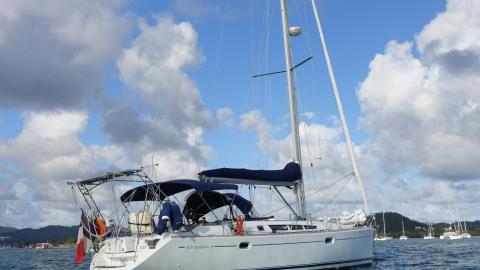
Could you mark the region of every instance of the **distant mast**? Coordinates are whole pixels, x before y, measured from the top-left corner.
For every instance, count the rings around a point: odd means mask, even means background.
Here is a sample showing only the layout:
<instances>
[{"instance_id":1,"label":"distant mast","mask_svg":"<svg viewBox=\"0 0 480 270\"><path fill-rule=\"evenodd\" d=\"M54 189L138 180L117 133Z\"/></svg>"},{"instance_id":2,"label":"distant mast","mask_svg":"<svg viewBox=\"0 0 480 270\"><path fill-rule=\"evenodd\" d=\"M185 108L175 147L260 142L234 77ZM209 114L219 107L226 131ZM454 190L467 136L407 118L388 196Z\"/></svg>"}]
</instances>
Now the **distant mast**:
<instances>
[{"instance_id":1,"label":"distant mast","mask_svg":"<svg viewBox=\"0 0 480 270\"><path fill-rule=\"evenodd\" d=\"M288 20L287 9L285 0L280 0L282 20L283 36L285 55L286 72L287 76L288 88L290 115L292 134L292 140L294 148L294 161L298 163L301 167L302 163L300 139L298 127L298 120L297 103L296 92L293 79L292 64L292 59L290 47ZM298 211L299 209L298 218L301 219L306 219L307 215L305 197L303 178L295 184L294 189L297 199Z\"/></svg>"},{"instance_id":2,"label":"distant mast","mask_svg":"<svg viewBox=\"0 0 480 270\"><path fill-rule=\"evenodd\" d=\"M385 216L385 212L383 212L383 225L384 235L386 238L387 233L386 235L386 229Z\"/></svg>"}]
</instances>

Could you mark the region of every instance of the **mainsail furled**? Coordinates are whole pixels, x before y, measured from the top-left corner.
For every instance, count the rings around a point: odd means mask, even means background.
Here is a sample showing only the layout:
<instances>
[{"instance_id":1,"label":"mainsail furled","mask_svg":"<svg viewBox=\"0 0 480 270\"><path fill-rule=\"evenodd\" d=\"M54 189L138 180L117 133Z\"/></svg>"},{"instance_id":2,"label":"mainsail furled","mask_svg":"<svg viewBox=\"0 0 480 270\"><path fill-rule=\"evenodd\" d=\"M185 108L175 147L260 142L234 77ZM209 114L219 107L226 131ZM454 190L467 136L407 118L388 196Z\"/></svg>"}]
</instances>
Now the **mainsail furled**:
<instances>
[{"instance_id":1,"label":"mainsail furled","mask_svg":"<svg viewBox=\"0 0 480 270\"><path fill-rule=\"evenodd\" d=\"M299 164L294 162L290 162L281 170L253 170L245 169L225 168L206 170L199 173L200 180L207 182L220 183L249 184L254 185L290 186L294 186L294 184L302 178L302 172Z\"/></svg>"}]
</instances>

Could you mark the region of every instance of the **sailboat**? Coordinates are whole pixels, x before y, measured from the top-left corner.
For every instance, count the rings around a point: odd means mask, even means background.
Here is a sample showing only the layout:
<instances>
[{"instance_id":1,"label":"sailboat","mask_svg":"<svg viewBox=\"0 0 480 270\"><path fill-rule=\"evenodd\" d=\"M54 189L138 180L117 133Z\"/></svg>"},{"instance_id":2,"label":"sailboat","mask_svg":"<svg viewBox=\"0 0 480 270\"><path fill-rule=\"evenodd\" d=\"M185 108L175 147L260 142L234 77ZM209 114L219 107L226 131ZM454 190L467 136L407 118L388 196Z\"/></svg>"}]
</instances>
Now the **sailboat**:
<instances>
[{"instance_id":1,"label":"sailboat","mask_svg":"<svg viewBox=\"0 0 480 270\"><path fill-rule=\"evenodd\" d=\"M387 236L386 229L385 217L385 213L383 211L382 215L383 221L383 235L375 235L377 236L373 239L376 241L381 241L390 240L393 238L389 236Z\"/></svg>"},{"instance_id":2,"label":"sailboat","mask_svg":"<svg viewBox=\"0 0 480 270\"><path fill-rule=\"evenodd\" d=\"M401 240L407 240L408 238L405 234L404 227L404 223L402 218L402 235L398 238Z\"/></svg>"},{"instance_id":3,"label":"sailboat","mask_svg":"<svg viewBox=\"0 0 480 270\"><path fill-rule=\"evenodd\" d=\"M454 223L453 228L452 227L452 226L445 228L444 232L441 236L440 234L440 239L449 240L457 240L462 239L464 238L463 233L460 232Z\"/></svg>"},{"instance_id":4,"label":"sailboat","mask_svg":"<svg viewBox=\"0 0 480 270\"><path fill-rule=\"evenodd\" d=\"M454 204L455 209L456 213L456 216L454 216L454 220L452 224L447 228L445 228L444 232L440 237L440 239L451 240L457 240L465 238L469 238L470 236L466 230L466 226L462 225L462 223L460 219L460 215L456 204Z\"/></svg>"},{"instance_id":5,"label":"sailboat","mask_svg":"<svg viewBox=\"0 0 480 270\"><path fill-rule=\"evenodd\" d=\"M471 238L471 236L468 232L465 218L464 221L464 228L463 237L466 238Z\"/></svg>"},{"instance_id":6,"label":"sailboat","mask_svg":"<svg viewBox=\"0 0 480 270\"><path fill-rule=\"evenodd\" d=\"M428 227L428 234L422 238L426 239L435 239L434 233L433 231L433 227L431 223L430 223Z\"/></svg>"},{"instance_id":7,"label":"sailboat","mask_svg":"<svg viewBox=\"0 0 480 270\"><path fill-rule=\"evenodd\" d=\"M35 244L35 249L47 249L51 247L51 244L47 241L48 242L43 242L39 243L41 242Z\"/></svg>"},{"instance_id":8,"label":"sailboat","mask_svg":"<svg viewBox=\"0 0 480 270\"><path fill-rule=\"evenodd\" d=\"M280 0L287 81L289 97L291 126L295 157L282 170L255 170L228 168L206 170L199 173L199 179L177 179L160 182L153 181L145 172L143 168L110 173L97 177L69 183L74 191L85 199L86 205L82 210L82 224L79 233L84 242L95 251L90 266L91 270L111 268L120 270L187 269L314 269L335 268L373 264L373 230L366 222L368 207L348 130L336 87L314 0L312 6L323 45L324 53L335 94L354 173L363 196L364 208L355 219L349 218L347 223L329 219L315 220L307 213L303 178L295 87L294 88L292 57L290 51L290 38L299 35L299 27L289 27L286 0ZM290 219L278 220L271 216L262 216L257 213L253 204L238 192L239 185L267 186L277 193L292 214ZM93 197L95 189L107 184L112 184L114 192L128 184L139 185L123 192L120 197L121 204L112 214L116 218L111 222L99 208ZM282 186L294 191L296 201L294 206L286 200L281 191ZM184 202L177 199L178 193L190 191Z\"/></svg>"}]
</instances>

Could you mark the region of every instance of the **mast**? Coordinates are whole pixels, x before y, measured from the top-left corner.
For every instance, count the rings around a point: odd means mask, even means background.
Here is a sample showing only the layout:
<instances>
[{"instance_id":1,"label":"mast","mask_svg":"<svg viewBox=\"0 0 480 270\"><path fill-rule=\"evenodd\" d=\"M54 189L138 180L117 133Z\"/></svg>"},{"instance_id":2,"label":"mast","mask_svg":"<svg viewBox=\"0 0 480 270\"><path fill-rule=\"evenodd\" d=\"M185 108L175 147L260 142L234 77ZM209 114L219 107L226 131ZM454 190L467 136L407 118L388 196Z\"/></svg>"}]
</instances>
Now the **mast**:
<instances>
[{"instance_id":1,"label":"mast","mask_svg":"<svg viewBox=\"0 0 480 270\"><path fill-rule=\"evenodd\" d=\"M286 0L280 0L282 21L283 37L285 56L285 61L287 78L289 101L290 115L292 134L292 140L294 148L294 161L298 163L300 166L302 165L299 133L298 126L298 117L296 92L293 79L292 64L292 58L290 49L290 45L288 21L286 2ZM294 189L297 199L296 199L298 206L300 219L306 219L307 214L306 209L304 185L302 177L295 186Z\"/></svg>"},{"instance_id":2,"label":"mast","mask_svg":"<svg viewBox=\"0 0 480 270\"><path fill-rule=\"evenodd\" d=\"M402 218L402 235L405 235L404 227L404 223Z\"/></svg>"},{"instance_id":3,"label":"mast","mask_svg":"<svg viewBox=\"0 0 480 270\"><path fill-rule=\"evenodd\" d=\"M385 212L383 212L383 225L384 235L386 238L386 231L385 216Z\"/></svg>"},{"instance_id":4,"label":"mast","mask_svg":"<svg viewBox=\"0 0 480 270\"><path fill-rule=\"evenodd\" d=\"M320 37L329 74L332 86L336 101L338 111L342 125L349 155L352 165L354 173L361 191L362 196L364 204L364 210L368 215L369 210L364 188L363 183L358 167L348 127L344 113L343 106L341 102L338 90L331 63L326 44L323 33L317 9L315 4L315 0L311 0L312 6L314 13L318 30L319 31Z\"/></svg>"},{"instance_id":5,"label":"mast","mask_svg":"<svg viewBox=\"0 0 480 270\"><path fill-rule=\"evenodd\" d=\"M457 220L455 221L456 225L456 232L458 232L462 234L463 232L463 227L462 225L461 227L459 211L456 203L454 200L454 205L456 212L457 217L456 218Z\"/></svg>"}]
</instances>

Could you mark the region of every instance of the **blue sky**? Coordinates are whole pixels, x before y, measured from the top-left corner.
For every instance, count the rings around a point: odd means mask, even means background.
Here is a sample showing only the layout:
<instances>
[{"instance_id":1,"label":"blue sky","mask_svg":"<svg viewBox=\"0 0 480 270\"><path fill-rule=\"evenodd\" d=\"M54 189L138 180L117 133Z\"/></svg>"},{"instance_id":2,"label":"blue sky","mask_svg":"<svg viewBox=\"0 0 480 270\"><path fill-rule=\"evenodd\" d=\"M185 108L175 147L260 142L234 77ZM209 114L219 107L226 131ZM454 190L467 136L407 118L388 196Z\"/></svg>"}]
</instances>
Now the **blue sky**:
<instances>
[{"instance_id":1,"label":"blue sky","mask_svg":"<svg viewBox=\"0 0 480 270\"><path fill-rule=\"evenodd\" d=\"M78 1L71 5L52 0L42 6L33 2L27 5L10 0L0 5L0 21L0 106L0 225L26 224L39 226L51 223L74 224L77 217L71 214L74 208L64 185L65 180L87 177L112 169L120 169L148 165L153 160L160 163L157 174L161 180L182 177L194 177L200 169L220 167L279 168L291 159L286 81L283 75L252 79L250 75L284 69L283 49L278 1L205 1L182 0L158 1ZM473 0L456 0L390 1L318 0L317 4L337 80L373 211L398 211L418 219L449 220L443 213L448 202L456 202L467 219L480 219L473 209L480 191L480 172L478 168L480 100L478 86L480 21L473 15L480 6ZM303 34L291 40L295 64L313 54L313 59L298 69L295 75L299 99L303 158L306 164L314 164L307 176L307 192L312 192L350 172L332 93L309 1L288 0L290 25L302 26ZM360 201L353 184L338 200L349 210ZM312 198L313 212L332 198ZM43 190L50 190L56 196L47 196Z\"/></svg>"}]
</instances>

